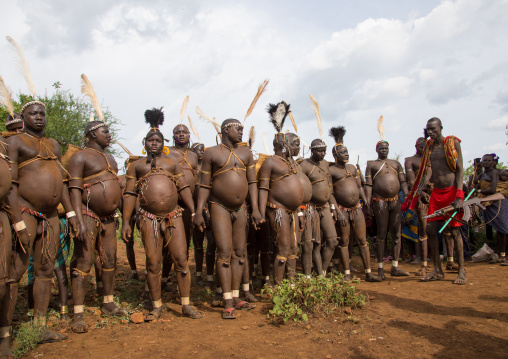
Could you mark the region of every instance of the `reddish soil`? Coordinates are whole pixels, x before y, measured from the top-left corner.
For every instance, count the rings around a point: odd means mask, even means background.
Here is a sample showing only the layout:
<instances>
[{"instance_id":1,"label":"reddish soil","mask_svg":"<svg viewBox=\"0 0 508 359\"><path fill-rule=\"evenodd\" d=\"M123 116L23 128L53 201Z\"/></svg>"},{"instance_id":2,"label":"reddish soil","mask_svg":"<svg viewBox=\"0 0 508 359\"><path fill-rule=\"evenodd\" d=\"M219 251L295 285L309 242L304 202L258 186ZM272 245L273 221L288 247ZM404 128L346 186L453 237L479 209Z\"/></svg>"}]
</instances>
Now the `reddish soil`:
<instances>
[{"instance_id":1,"label":"reddish soil","mask_svg":"<svg viewBox=\"0 0 508 359\"><path fill-rule=\"evenodd\" d=\"M251 312L241 312L237 320L226 321L220 318L221 310L213 308L207 303L212 297L202 289L193 286L194 303L205 315L200 321L181 317L179 306L170 294L164 294L163 301L167 305L161 320L153 323L135 324L99 316L92 309L85 318L92 329L87 334L75 334L68 330L69 339L63 342L38 346L30 355L31 357L102 358L161 357L176 358L195 357L200 358L221 357L250 358L338 358L346 355L358 358L404 358L408 357L473 358L481 357L508 358L508 288L506 284L508 268L496 265L467 263L469 283L463 286L452 285L457 273L447 272L445 280L422 284L414 274L418 267L414 265L401 265L402 269L412 272L412 277L389 278L381 283L359 283L359 289L371 299L364 308L355 310L349 320L342 311L326 318L311 318L309 323L274 325L265 316L271 305L265 297ZM128 294L134 311L141 311L144 281L127 280L130 273L125 257L124 246L119 244L118 282L123 298ZM143 249L136 245L138 269L142 272L144 259ZM91 287L87 302L89 308L98 306ZM358 258L354 258L354 263L359 266Z\"/></svg>"}]
</instances>

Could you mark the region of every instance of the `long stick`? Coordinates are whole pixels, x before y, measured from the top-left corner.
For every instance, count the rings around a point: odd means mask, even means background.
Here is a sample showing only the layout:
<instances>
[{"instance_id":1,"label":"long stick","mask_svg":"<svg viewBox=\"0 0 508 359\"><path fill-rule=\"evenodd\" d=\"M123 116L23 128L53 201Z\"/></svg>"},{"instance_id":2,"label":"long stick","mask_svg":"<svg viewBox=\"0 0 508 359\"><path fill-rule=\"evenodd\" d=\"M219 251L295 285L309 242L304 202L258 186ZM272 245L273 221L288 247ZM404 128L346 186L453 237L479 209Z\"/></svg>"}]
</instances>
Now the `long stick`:
<instances>
[{"instance_id":1,"label":"long stick","mask_svg":"<svg viewBox=\"0 0 508 359\"><path fill-rule=\"evenodd\" d=\"M442 233L443 231L451 221L456 214L458 213L458 208L452 215L445 223L442 227L438 232L438 233ZM472 195L475 190L474 187L468 194L464 200L464 202L468 200L471 195Z\"/></svg>"}]
</instances>

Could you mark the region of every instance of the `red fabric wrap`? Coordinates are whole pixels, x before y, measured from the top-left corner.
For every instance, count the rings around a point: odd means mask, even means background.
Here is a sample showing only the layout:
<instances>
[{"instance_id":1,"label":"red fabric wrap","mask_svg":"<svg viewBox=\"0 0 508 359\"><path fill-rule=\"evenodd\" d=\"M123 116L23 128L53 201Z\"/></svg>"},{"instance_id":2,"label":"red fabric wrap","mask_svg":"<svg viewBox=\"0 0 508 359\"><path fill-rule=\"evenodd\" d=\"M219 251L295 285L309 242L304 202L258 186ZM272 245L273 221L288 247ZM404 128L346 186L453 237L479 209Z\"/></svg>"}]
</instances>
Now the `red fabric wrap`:
<instances>
[{"instance_id":1,"label":"red fabric wrap","mask_svg":"<svg viewBox=\"0 0 508 359\"><path fill-rule=\"evenodd\" d=\"M463 200L464 200L464 191L460 190L457 190L456 194L456 198L459 199L459 198Z\"/></svg>"},{"instance_id":2,"label":"red fabric wrap","mask_svg":"<svg viewBox=\"0 0 508 359\"><path fill-rule=\"evenodd\" d=\"M453 187L441 188L434 188L431 195L428 208L428 215L432 214L436 211L445 207L449 206L455 199L459 197L458 191L456 187L452 186ZM438 216L436 217L430 218L427 220L428 222L439 221L445 221L450 218L446 216ZM452 219L448 226L453 227L459 227L463 225L460 222ZM460 212L453 218L462 219L462 213Z\"/></svg>"}]
</instances>

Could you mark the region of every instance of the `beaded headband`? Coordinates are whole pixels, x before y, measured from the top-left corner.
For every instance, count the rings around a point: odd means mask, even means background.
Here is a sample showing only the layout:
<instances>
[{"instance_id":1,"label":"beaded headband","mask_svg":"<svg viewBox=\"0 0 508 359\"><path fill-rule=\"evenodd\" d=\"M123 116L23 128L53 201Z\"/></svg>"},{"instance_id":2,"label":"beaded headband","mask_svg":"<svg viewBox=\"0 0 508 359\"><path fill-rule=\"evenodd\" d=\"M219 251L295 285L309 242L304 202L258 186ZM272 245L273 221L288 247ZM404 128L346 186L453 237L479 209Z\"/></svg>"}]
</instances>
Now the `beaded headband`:
<instances>
[{"instance_id":1,"label":"beaded headband","mask_svg":"<svg viewBox=\"0 0 508 359\"><path fill-rule=\"evenodd\" d=\"M101 127L107 127L108 125L104 122L101 123L96 125L89 129L85 134L86 135L95 130Z\"/></svg>"},{"instance_id":2,"label":"beaded headband","mask_svg":"<svg viewBox=\"0 0 508 359\"><path fill-rule=\"evenodd\" d=\"M31 101L24 104L21 109L21 113L23 113L26 108L32 105L39 104L37 105L42 105L46 110L46 108L45 104L39 101L35 100L36 101Z\"/></svg>"},{"instance_id":3,"label":"beaded headband","mask_svg":"<svg viewBox=\"0 0 508 359\"><path fill-rule=\"evenodd\" d=\"M5 126L7 126L17 123L23 122L23 120L19 118L15 119L13 118L12 120L8 121L5 122Z\"/></svg>"},{"instance_id":4,"label":"beaded headband","mask_svg":"<svg viewBox=\"0 0 508 359\"><path fill-rule=\"evenodd\" d=\"M310 146L310 149L316 149L325 148L328 146L323 142L322 144L318 145Z\"/></svg>"},{"instance_id":5,"label":"beaded headband","mask_svg":"<svg viewBox=\"0 0 508 359\"><path fill-rule=\"evenodd\" d=\"M225 125L221 126L221 129L224 129L230 127L238 127L242 128L244 127L241 123L233 122L231 123L229 123Z\"/></svg>"},{"instance_id":6,"label":"beaded headband","mask_svg":"<svg viewBox=\"0 0 508 359\"><path fill-rule=\"evenodd\" d=\"M387 143L389 146L389 142L385 140L380 140L382 141L378 141L376 144L376 148L382 143Z\"/></svg>"}]
</instances>

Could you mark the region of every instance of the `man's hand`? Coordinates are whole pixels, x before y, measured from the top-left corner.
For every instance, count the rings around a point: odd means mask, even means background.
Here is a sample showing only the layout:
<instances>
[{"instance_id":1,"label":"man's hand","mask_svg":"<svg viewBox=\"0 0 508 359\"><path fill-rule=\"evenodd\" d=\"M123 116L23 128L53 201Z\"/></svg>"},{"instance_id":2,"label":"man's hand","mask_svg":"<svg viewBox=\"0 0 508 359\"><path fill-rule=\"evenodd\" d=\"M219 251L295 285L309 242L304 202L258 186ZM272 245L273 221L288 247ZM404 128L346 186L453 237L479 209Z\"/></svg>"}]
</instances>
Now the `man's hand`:
<instances>
[{"instance_id":1,"label":"man's hand","mask_svg":"<svg viewBox=\"0 0 508 359\"><path fill-rule=\"evenodd\" d=\"M371 206L368 204L366 204L366 211L367 217L371 218L372 217L374 216L373 210Z\"/></svg>"},{"instance_id":2,"label":"man's hand","mask_svg":"<svg viewBox=\"0 0 508 359\"><path fill-rule=\"evenodd\" d=\"M346 226L347 222L346 223L346 218L343 213L342 211L337 211L337 220L339 223L341 227L342 227Z\"/></svg>"},{"instance_id":3,"label":"man's hand","mask_svg":"<svg viewBox=\"0 0 508 359\"><path fill-rule=\"evenodd\" d=\"M334 222L337 222L338 218L338 211L335 207L332 211L332 209L329 210L331 210L332 218Z\"/></svg>"},{"instance_id":4,"label":"man's hand","mask_svg":"<svg viewBox=\"0 0 508 359\"><path fill-rule=\"evenodd\" d=\"M450 205L456 209L462 208L463 206L464 200L460 198L458 198L454 200Z\"/></svg>"},{"instance_id":5,"label":"man's hand","mask_svg":"<svg viewBox=\"0 0 508 359\"><path fill-rule=\"evenodd\" d=\"M206 227L205 221L202 214L198 212L197 214L196 212L192 219L192 222L195 227L199 228L199 229L202 233Z\"/></svg>"},{"instance_id":6,"label":"man's hand","mask_svg":"<svg viewBox=\"0 0 508 359\"><path fill-rule=\"evenodd\" d=\"M421 203L424 203L422 204L426 205L428 204L430 199L430 195L428 193L424 192L423 191L420 195L419 199Z\"/></svg>"},{"instance_id":7,"label":"man's hand","mask_svg":"<svg viewBox=\"0 0 508 359\"><path fill-rule=\"evenodd\" d=\"M129 243L131 241L132 235L132 229L129 223L123 223L122 230L122 239L125 243Z\"/></svg>"},{"instance_id":8,"label":"man's hand","mask_svg":"<svg viewBox=\"0 0 508 359\"><path fill-rule=\"evenodd\" d=\"M27 249L29 247L30 241L30 235L26 229L23 229L23 230L16 232L19 239L23 247L23 249Z\"/></svg>"},{"instance_id":9,"label":"man's hand","mask_svg":"<svg viewBox=\"0 0 508 359\"><path fill-rule=\"evenodd\" d=\"M72 217L68 219L69 224L71 228L71 232L72 232L74 238L77 238L79 231L79 224L76 216L72 216Z\"/></svg>"},{"instance_id":10,"label":"man's hand","mask_svg":"<svg viewBox=\"0 0 508 359\"><path fill-rule=\"evenodd\" d=\"M79 223L79 227L76 238L80 241L83 242L87 241L86 240L87 234L87 229L85 224L83 220L82 222Z\"/></svg>"},{"instance_id":11,"label":"man's hand","mask_svg":"<svg viewBox=\"0 0 508 359\"><path fill-rule=\"evenodd\" d=\"M264 223L266 222L265 218L262 217L260 212L258 211L260 210L253 210L252 215L251 213L252 221L255 230L258 230L260 224Z\"/></svg>"},{"instance_id":12,"label":"man's hand","mask_svg":"<svg viewBox=\"0 0 508 359\"><path fill-rule=\"evenodd\" d=\"M305 229L305 225L306 219L305 215L301 215L303 216L298 216L299 220L299 231L301 232Z\"/></svg>"}]
</instances>

